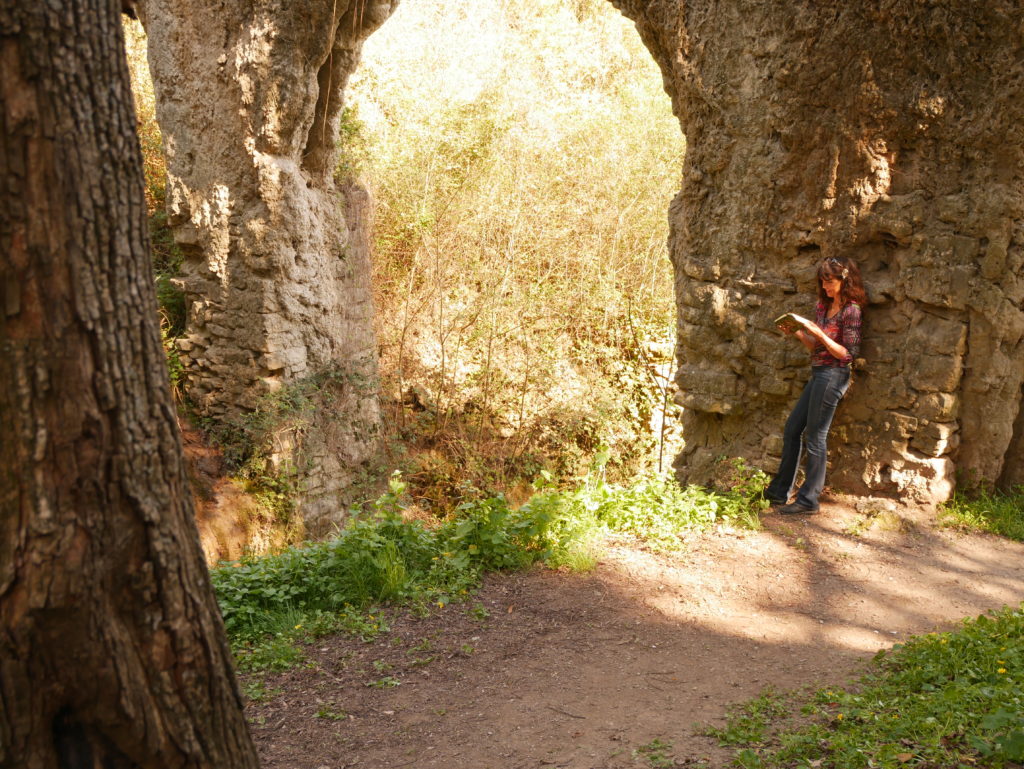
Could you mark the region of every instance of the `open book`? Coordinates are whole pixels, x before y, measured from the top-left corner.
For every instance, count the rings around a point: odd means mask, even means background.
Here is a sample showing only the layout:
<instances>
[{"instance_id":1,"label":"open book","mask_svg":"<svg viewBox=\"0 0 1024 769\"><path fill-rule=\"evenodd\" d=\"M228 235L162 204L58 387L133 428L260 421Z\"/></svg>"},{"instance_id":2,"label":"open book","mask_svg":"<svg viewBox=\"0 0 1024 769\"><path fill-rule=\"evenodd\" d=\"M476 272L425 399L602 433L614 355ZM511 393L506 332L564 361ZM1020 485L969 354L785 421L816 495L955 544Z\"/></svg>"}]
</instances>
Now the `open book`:
<instances>
[{"instance_id":1,"label":"open book","mask_svg":"<svg viewBox=\"0 0 1024 769\"><path fill-rule=\"evenodd\" d=\"M802 329L814 324L811 321L795 313L786 313L775 319L774 323L779 329L787 333L791 333L797 330L804 330Z\"/></svg>"}]
</instances>

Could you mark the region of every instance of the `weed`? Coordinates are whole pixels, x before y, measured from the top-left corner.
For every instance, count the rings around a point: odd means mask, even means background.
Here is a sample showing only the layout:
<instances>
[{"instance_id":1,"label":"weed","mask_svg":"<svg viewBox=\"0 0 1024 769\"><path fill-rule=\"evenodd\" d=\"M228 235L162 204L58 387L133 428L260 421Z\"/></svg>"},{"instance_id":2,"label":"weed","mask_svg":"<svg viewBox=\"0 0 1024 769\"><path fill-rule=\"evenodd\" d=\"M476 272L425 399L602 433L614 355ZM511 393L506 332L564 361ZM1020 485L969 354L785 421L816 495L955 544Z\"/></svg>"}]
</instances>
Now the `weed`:
<instances>
[{"instance_id":1,"label":"weed","mask_svg":"<svg viewBox=\"0 0 1024 769\"><path fill-rule=\"evenodd\" d=\"M726 727L720 728L706 728L703 733L718 739L722 746L730 746L763 743L765 736L765 730L769 722L784 716L789 712L784 700L771 688L765 690L757 697L731 710L728 715Z\"/></svg>"},{"instance_id":2,"label":"weed","mask_svg":"<svg viewBox=\"0 0 1024 769\"><path fill-rule=\"evenodd\" d=\"M693 487L683 488L667 477L648 477L629 487L617 487L591 477L574 491L558 491L543 484L525 504L515 509L503 495L460 504L457 516L434 528L402 518L403 483L396 475L388 492L373 503L373 514L350 522L335 540L287 549L279 554L247 558L213 569L211 575L228 633L243 659L239 664L254 669L279 669L302 655L288 656L284 648L297 639L344 631L369 641L388 628L379 606L383 602L442 606L466 596L485 570L522 568L539 561L554 566L565 565L580 548L589 548L609 533L628 534L660 548L679 547L679 533L730 520L722 511L735 510L739 499ZM428 638L409 648L411 653L430 650ZM482 620L489 615L480 604L469 611Z\"/></svg>"},{"instance_id":3,"label":"weed","mask_svg":"<svg viewBox=\"0 0 1024 769\"><path fill-rule=\"evenodd\" d=\"M366 683L366 686L381 689L393 688L398 686L402 683L400 680L392 676L385 676L383 677Z\"/></svg>"},{"instance_id":4,"label":"weed","mask_svg":"<svg viewBox=\"0 0 1024 769\"><path fill-rule=\"evenodd\" d=\"M482 622L486 620L490 617L490 612L483 604L478 602L469 610L470 615L477 620Z\"/></svg>"},{"instance_id":5,"label":"weed","mask_svg":"<svg viewBox=\"0 0 1024 769\"><path fill-rule=\"evenodd\" d=\"M633 752L633 758L643 757L653 769L661 769L675 766L675 760L672 754L673 747L671 742L666 741L656 738L650 742L637 748Z\"/></svg>"},{"instance_id":6,"label":"weed","mask_svg":"<svg viewBox=\"0 0 1024 769\"><path fill-rule=\"evenodd\" d=\"M268 701L280 694L283 690L280 688L267 689L265 682L262 678L250 678L242 683L242 693L246 701L252 703L263 703Z\"/></svg>"},{"instance_id":7,"label":"weed","mask_svg":"<svg viewBox=\"0 0 1024 769\"><path fill-rule=\"evenodd\" d=\"M423 638L414 646L410 647L409 652L412 653L430 651L432 648L432 642L427 638Z\"/></svg>"},{"instance_id":8,"label":"weed","mask_svg":"<svg viewBox=\"0 0 1024 769\"><path fill-rule=\"evenodd\" d=\"M333 706L325 705L318 709L315 715L318 718L339 721L344 720L348 718L348 713L343 710L337 709Z\"/></svg>"},{"instance_id":9,"label":"weed","mask_svg":"<svg viewBox=\"0 0 1024 769\"><path fill-rule=\"evenodd\" d=\"M292 643L291 639L280 634L275 634L241 644L236 646L234 652L237 665L240 670L247 672L280 672L291 668L305 660L305 654Z\"/></svg>"}]
</instances>

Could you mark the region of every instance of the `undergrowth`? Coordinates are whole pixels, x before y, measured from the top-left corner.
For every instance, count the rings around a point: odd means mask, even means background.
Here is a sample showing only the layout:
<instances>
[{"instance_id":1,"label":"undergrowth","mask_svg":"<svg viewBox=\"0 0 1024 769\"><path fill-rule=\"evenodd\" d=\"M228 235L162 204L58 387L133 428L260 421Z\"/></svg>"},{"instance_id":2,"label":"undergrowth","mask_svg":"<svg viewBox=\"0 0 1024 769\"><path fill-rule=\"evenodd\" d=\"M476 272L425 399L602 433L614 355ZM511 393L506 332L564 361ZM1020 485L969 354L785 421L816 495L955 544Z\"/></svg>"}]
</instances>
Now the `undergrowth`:
<instances>
[{"instance_id":1,"label":"undergrowth","mask_svg":"<svg viewBox=\"0 0 1024 769\"><path fill-rule=\"evenodd\" d=\"M796 699L769 692L732 710L724 727L704 730L723 745L737 748L733 764L747 768L819 767L823 769L894 769L898 767L961 768L984 766L994 768L1017 766L1024 760L1024 609L1009 609L967 620L955 631L923 635L876 655L871 669L855 686L817 690L797 715L793 708Z\"/></svg>"},{"instance_id":2,"label":"undergrowth","mask_svg":"<svg viewBox=\"0 0 1024 769\"><path fill-rule=\"evenodd\" d=\"M296 641L345 630L369 639L386 629L380 607L386 604L404 605L418 611L466 598L485 571L525 568L537 562L579 570L593 567L602 541L610 534L634 536L661 550L681 546L680 534L722 523L756 527L761 503L751 501L747 492L714 492L694 487L682 488L671 478L651 476L625 488L604 482L598 471L575 490L561 491L550 486L550 478L541 477L533 497L516 509L502 495L463 502L451 517L433 527L403 517L404 484L397 475L392 478L389 491L377 500L372 513L353 520L334 540L290 548L278 554L248 558L215 568L211 573L227 630L241 668L249 670L278 670L302 660Z\"/></svg>"},{"instance_id":3,"label":"undergrowth","mask_svg":"<svg viewBox=\"0 0 1024 769\"><path fill-rule=\"evenodd\" d=\"M666 395L673 358L674 314L665 211L679 183L685 145L655 63L631 24L604 0L428 0L400 5L388 23L366 41L360 68L353 75L342 121L340 175L361 175L377 200L374 230L374 284L388 432L406 453L405 474L421 505L446 513L464 484L509 493L546 469L559 478L581 475L598 445L611 445L615 455L607 471L622 480L654 465L662 433L677 441L678 409Z\"/></svg>"},{"instance_id":4,"label":"undergrowth","mask_svg":"<svg viewBox=\"0 0 1024 769\"><path fill-rule=\"evenodd\" d=\"M964 492L959 491L941 508L939 519L943 525L993 533L1019 541L1024 541L1024 486L1018 486L1007 491L997 491L981 488Z\"/></svg>"}]
</instances>

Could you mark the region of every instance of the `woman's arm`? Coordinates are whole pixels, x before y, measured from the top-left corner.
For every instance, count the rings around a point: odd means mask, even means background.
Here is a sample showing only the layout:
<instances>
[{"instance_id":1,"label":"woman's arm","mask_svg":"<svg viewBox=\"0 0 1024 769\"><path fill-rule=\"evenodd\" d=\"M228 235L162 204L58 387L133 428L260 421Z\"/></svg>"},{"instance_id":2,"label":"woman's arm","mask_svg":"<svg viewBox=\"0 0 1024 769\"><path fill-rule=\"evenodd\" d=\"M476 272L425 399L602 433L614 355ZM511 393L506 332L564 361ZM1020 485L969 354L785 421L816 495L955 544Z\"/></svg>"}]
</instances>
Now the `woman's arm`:
<instances>
[{"instance_id":1,"label":"woman's arm","mask_svg":"<svg viewBox=\"0 0 1024 769\"><path fill-rule=\"evenodd\" d=\"M809 351L813 352L816 344L814 336L807 332L798 330L793 333ZM817 330L817 325L813 327Z\"/></svg>"},{"instance_id":2,"label":"woman's arm","mask_svg":"<svg viewBox=\"0 0 1024 769\"><path fill-rule=\"evenodd\" d=\"M849 363L858 354L861 340L861 308L855 304L850 304L842 310L841 327L842 344L831 339L818 325L808 329L811 334L821 343L832 356L844 363Z\"/></svg>"},{"instance_id":3,"label":"woman's arm","mask_svg":"<svg viewBox=\"0 0 1024 769\"><path fill-rule=\"evenodd\" d=\"M847 348L831 339L819 326L808 327L811 337L809 348L813 351L815 344L815 339L822 344L831 355L840 361L844 361L850 358L850 354ZM808 344L805 340L805 345Z\"/></svg>"}]
</instances>

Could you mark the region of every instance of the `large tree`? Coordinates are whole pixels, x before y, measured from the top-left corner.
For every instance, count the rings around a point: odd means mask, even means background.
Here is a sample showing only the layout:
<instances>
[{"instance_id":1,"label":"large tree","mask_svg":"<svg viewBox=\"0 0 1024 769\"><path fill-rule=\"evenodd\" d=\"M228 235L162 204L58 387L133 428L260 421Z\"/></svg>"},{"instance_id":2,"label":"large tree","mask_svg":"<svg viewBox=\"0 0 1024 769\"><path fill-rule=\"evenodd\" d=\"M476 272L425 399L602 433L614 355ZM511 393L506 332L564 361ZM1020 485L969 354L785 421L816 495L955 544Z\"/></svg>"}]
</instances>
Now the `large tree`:
<instances>
[{"instance_id":1,"label":"large tree","mask_svg":"<svg viewBox=\"0 0 1024 769\"><path fill-rule=\"evenodd\" d=\"M802 383L806 357L800 345L784 344L773 331L771 319L787 310L808 311L813 301L815 263L824 256L846 253L863 264L871 302L866 314L865 362L837 418L833 481L850 492L884 491L933 501L948 496L956 473L994 483L1024 483L1024 113L1024 38L1020 0L885 0L867 3L844 0L611 0L632 19L661 68L688 146L681 191L670 209L670 251L675 271L680 367L678 376L687 446L678 466L686 477L704 477L718 455L742 455L766 461L779 453L781 424Z\"/></svg>"},{"instance_id":2,"label":"large tree","mask_svg":"<svg viewBox=\"0 0 1024 769\"><path fill-rule=\"evenodd\" d=\"M0 752L0 766L21 769L60 767L208 767L212 769L256 766L221 622L201 555L156 320L140 156L122 38L119 0L70 0L58 3L4 0L0 4L0 294Z\"/></svg>"},{"instance_id":3,"label":"large tree","mask_svg":"<svg viewBox=\"0 0 1024 769\"><path fill-rule=\"evenodd\" d=\"M345 84L357 63L363 40L393 12L399 0L318 0L284 3L274 0L138 0L138 10L148 37L148 55L167 160L168 221L185 256L183 282L188 308L186 337L180 341L188 396L200 415L227 421L260 406L267 394L298 380L326 373L331 393L304 418L301 430L285 432L269 453L298 472L302 494L300 507L311 533L322 533L346 508L346 488L379 446L379 409L368 234L370 208L365 190L337 173Z\"/></svg>"}]
</instances>

